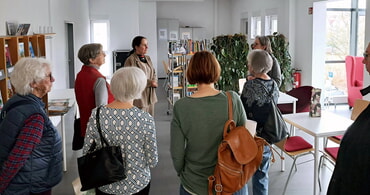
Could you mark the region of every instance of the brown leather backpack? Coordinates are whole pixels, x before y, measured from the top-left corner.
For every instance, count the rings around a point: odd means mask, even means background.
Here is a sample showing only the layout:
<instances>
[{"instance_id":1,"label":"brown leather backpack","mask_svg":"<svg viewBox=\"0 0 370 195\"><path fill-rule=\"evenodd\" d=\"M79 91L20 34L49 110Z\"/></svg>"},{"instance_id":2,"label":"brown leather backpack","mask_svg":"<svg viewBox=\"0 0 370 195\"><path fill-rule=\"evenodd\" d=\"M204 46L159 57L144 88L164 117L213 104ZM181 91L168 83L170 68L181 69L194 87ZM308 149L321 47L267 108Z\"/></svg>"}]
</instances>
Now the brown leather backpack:
<instances>
[{"instance_id":1,"label":"brown leather backpack","mask_svg":"<svg viewBox=\"0 0 370 195\"><path fill-rule=\"evenodd\" d=\"M240 126L236 127L233 117L232 102L232 98L230 93L226 92L228 99L228 106L229 120L225 123L224 128L223 139L218 149L218 160L213 175L208 178L209 183L208 188L209 195L213 195L214 191L215 191L217 195L229 195L241 189L253 175L260 165L262 161L262 156L264 149L264 145L269 145L264 139L257 136L252 136L244 126Z\"/></svg>"}]
</instances>

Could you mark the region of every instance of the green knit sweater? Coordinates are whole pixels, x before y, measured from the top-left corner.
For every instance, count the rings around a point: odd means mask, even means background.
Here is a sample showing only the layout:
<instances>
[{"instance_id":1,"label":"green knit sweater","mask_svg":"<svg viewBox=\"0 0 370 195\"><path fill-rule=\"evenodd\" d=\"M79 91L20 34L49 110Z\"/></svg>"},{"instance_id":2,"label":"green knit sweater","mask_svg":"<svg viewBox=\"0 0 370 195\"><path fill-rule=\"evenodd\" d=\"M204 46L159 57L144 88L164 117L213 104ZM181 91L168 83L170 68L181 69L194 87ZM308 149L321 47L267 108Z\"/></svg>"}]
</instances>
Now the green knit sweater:
<instances>
[{"instance_id":1,"label":"green knit sweater","mask_svg":"<svg viewBox=\"0 0 370 195\"><path fill-rule=\"evenodd\" d=\"M183 186L188 190L195 194L202 195L207 194L208 177L213 174L214 169L217 159L217 150L222 138L224 125L228 118L228 114L227 97L224 91L214 96L203 97L199 98L185 97L176 102L173 109L173 118L171 124L171 142L170 149L173 162L175 168ZM246 118L245 112L239 97L235 92L232 92L233 106L233 116L237 126L244 125Z\"/></svg>"}]
</instances>

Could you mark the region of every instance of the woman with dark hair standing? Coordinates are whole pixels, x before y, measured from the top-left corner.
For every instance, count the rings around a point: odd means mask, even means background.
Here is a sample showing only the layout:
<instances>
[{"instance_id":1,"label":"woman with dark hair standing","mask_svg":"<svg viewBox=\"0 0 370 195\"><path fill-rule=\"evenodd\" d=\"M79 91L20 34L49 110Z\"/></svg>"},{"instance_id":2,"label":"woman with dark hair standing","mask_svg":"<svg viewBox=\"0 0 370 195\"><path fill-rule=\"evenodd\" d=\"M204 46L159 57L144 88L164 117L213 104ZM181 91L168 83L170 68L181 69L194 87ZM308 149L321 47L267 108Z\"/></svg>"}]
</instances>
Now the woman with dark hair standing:
<instances>
[{"instance_id":1,"label":"woman with dark hair standing","mask_svg":"<svg viewBox=\"0 0 370 195\"><path fill-rule=\"evenodd\" d=\"M273 61L273 64L271 69L272 70L267 73L277 84L279 87L281 84L281 71L279 62L277 60L273 54L273 51L272 51L270 39L266 36L257 36L256 35L255 40L251 47L252 47L253 51L255 49L259 49L267 51L270 55ZM255 78L253 75L249 75L251 76L248 76L248 80Z\"/></svg>"},{"instance_id":2,"label":"woman with dark hair standing","mask_svg":"<svg viewBox=\"0 0 370 195\"><path fill-rule=\"evenodd\" d=\"M132 48L133 48L130 52L129 56L126 60L124 65L125 67L130 66L134 66L139 68L143 70L147 78L147 82L146 87L142 94L141 98L134 100L134 105L139 108L149 113L154 117L154 105L157 101L157 97L156 94L155 89L158 85L157 76L152 62L150 57L146 54L148 50L148 42L146 38L142 36L136 36L132 42Z\"/></svg>"}]
</instances>

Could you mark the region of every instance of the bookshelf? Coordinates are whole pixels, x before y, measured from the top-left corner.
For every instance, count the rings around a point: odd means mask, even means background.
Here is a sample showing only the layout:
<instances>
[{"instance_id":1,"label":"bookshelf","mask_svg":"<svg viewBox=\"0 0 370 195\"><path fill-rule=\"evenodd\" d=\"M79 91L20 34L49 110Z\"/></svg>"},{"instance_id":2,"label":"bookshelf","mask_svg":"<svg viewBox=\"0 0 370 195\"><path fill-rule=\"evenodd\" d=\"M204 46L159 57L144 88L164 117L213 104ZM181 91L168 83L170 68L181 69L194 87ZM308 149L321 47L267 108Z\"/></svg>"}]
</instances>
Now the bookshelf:
<instances>
[{"instance_id":1,"label":"bookshelf","mask_svg":"<svg viewBox=\"0 0 370 195\"><path fill-rule=\"evenodd\" d=\"M168 41L168 63L163 62L164 67L167 74L165 87L167 94L168 105L168 109L167 114L170 114L171 109L175 102L179 99L183 97L192 95L197 89L197 86L189 84L186 78L186 69L189 62L194 53L198 51L208 50L209 45L209 41L205 40L195 41L188 39L189 40Z\"/></svg>"},{"instance_id":2,"label":"bookshelf","mask_svg":"<svg viewBox=\"0 0 370 195\"><path fill-rule=\"evenodd\" d=\"M28 57L29 56L41 57L45 57L46 53L45 46L45 39L50 37L54 35L54 33L47 34L42 34L19 36L0 36L0 84L1 98L5 104L9 98L13 95L13 90L11 86L9 77L13 69L13 67L20 58L24 56ZM48 99L47 101L47 94L43 99L47 106ZM8 54L8 59L6 58Z\"/></svg>"}]
</instances>

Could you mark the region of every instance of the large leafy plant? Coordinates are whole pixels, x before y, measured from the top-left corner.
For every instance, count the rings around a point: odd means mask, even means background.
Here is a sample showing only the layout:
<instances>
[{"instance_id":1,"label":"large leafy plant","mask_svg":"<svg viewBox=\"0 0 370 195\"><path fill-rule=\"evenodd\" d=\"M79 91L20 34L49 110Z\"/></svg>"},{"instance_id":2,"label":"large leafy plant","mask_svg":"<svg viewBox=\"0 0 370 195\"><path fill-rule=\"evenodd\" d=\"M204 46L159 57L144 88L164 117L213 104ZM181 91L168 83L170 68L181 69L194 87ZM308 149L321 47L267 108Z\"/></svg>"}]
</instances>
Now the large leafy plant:
<instances>
[{"instance_id":1,"label":"large leafy plant","mask_svg":"<svg viewBox=\"0 0 370 195\"><path fill-rule=\"evenodd\" d=\"M281 81L280 91L285 91L292 86L293 79L292 72L291 61L291 57L289 53L289 43L284 35L276 32L271 35L268 36L271 42L271 46L272 48L273 54L277 59L280 65L282 77L282 83Z\"/></svg>"},{"instance_id":2,"label":"large leafy plant","mask_svg":"<svg viewBox=\"0 0 370 195\"><path fill-rule=\"evenodd\" d=\"M247 66L247 58L249 47L246 36L242 34L237 34L233 35L226 35L218 36L213 38L213 45L210 47L219 62L221 67L221 74L220 79L217 84L217 88L225 91L230 90L239 91L239 78L246 78Z\"/></svg>"}]
</instances>

